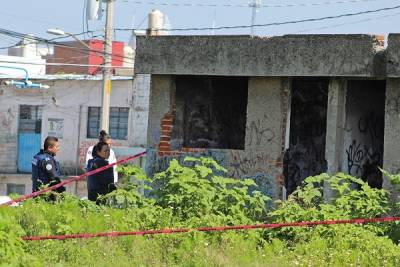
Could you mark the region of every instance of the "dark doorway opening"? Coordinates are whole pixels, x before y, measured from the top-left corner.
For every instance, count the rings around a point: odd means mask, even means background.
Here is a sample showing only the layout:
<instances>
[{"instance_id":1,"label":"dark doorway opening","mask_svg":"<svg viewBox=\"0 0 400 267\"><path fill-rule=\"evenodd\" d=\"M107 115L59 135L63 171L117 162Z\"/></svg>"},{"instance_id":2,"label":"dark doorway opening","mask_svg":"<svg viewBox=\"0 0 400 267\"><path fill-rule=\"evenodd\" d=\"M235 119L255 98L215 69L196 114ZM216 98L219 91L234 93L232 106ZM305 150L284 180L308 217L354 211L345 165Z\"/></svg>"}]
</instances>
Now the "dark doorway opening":
<instances>
[{"instance_id":1,"label":"dark doorway opening","mask_svg":"<svg viewBox=\"0 0 400 267\"><path fill-rule=\"evenodd\" d=\"M291 194L307 177L326 172L327 166L325 155L327 109L329 79L295 79L292 83L291 97L290 126L289 148L285 151L284 160L284 166L285 186L287 195Z\"/></svg>"},{"instance_id":2,"label":"dark doorway opening","mask_svg":"<svg viewBox=\"0 0 400 267\"><path fill-rule=\"evenodd\" d=\"M382 80L353 80L348 82L346 104L346 120L344 136L344 150L342 164L342 169L350 175L358 177L367 182L371 187L378 188L382 188L382 174L378 167L382 168L383 162L384 130L385 100L386 81Z\"/></svg>"}]
</instances>

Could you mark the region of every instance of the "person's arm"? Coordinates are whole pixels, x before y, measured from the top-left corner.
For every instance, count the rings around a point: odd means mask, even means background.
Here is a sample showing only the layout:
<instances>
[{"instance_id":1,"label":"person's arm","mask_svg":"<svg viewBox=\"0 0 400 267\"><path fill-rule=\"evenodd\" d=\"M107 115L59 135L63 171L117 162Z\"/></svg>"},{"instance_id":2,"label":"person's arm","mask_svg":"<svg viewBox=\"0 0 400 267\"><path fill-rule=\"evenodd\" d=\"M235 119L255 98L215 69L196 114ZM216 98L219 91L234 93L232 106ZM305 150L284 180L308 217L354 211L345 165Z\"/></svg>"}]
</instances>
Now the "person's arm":
<instances>
[{"instance_id":1,"label":"person's arm","mask_svg":"<svg viewBox=\"0 0 400 267\"><path fill-rule=\"evenodd\" d=\"M50 159L45 159L47 160L42 160L41 163L42 167L41 165L42 170L46 173L48 178L51 180L59 179L59 175L56 168L54 160Z\"/></svg>"},{"instance_id":2,"label":"person's arm","mask_svg":"<svg viewBox=\"0 0 400 267\"><path fill-rule=\"evenodd\" d=\"M42 161L42 168L46 174L49 179L49 186L52 186L57 184L61 182L60 177L60 175L57 169L56 163L54 159L47 159ZM61 193L65 191L67 189L63 186L60 187L54 190L57 191L55 192Z\"/></svg>"},{"instance_id":3,"label":"person's arm","mask_svg":"<svg viewBox=\"0 0 400 267\"><path fill-rule=\"evenodd\" d=\"M110 155L108 160L110 164L117 162L117 160L114 152L113 149L110 148Z\"/></svg>"},{"instance_id":4,"label":"person's arm","mask_svg":"<svg viewBox=\"0 0 400 267\"><path fill-rule=\"evenodd\" d=\"M117 160L114 152L111 148L110 150L110 154L109 161L110 164L117 162ZM114 179L114 183L117 183L118 182L118 178L117 165L114 165L113 167Z\"/></svg>"}]
</instances>

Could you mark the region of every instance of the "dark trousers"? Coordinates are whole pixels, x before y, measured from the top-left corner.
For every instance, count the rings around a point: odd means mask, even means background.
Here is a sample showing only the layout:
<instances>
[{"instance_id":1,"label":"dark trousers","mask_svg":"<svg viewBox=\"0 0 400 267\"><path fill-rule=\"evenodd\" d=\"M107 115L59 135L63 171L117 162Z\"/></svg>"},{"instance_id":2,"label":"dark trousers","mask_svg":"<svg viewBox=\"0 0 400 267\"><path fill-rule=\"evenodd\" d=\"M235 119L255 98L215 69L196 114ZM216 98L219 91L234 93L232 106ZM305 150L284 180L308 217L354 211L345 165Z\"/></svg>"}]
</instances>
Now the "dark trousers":
<instances>
[{"instance_id":1,"label":"dark trousers","mask_svg":"<svg viewBox=\"0 0 400 267\"><path fill-rule=\"evenodd\" d=\"M107 194L115 190L116 190L116 188L114 184L110 184L109 183L108 188L102 188L92 189L88 190L88 199L92 201L96 201L96 204L102 204L98 199L99 196L102 196Z\"/></svg>"}]
</instances>

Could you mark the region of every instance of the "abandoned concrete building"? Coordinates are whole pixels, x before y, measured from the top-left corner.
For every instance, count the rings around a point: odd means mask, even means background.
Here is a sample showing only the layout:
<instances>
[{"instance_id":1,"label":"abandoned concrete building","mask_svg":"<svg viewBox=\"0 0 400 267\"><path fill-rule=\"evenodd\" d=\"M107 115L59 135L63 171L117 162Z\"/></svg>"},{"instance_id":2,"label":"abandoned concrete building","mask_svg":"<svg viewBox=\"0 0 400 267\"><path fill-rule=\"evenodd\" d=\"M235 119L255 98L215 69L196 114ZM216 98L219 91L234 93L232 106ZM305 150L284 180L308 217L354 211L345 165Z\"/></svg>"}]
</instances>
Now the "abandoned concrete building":
<instances>
[{"instance_id":1,"label":"abandoned concrete building","mask_svg":"<svg viewBox=\"0 0 400 267\"><path fill-rule=\"evenodd\" d=\"M183 159L187 154L211 156L227 168L233 177L253 177L262 191L278 198L290 193L308 176L325 172L329 173L344 172L360 177L375 187L391 187L376 167L380 166L389 171L397 173L400 169L400 88L400 34L389 34L387 46L379 35L290 35L277 37L223 36L165 36L138 37L135 72L151 74L150 107L149 111L147 171L151 174L165 168L171 158Z\"/></svg>"}]
</instances>

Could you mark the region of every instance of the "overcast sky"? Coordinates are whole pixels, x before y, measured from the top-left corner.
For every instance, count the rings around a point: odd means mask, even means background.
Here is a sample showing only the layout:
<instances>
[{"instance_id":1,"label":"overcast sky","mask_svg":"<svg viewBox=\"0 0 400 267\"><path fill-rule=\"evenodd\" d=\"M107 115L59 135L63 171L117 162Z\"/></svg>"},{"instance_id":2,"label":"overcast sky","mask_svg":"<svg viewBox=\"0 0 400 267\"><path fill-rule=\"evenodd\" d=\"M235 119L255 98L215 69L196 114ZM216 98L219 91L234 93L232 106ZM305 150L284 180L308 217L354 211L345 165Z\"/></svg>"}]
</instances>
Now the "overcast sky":
<instances>
[{"instance_id":1,"label":"overcast sky","mask_svg":"<svg viewBox=\"0 0 400 267\"><path fill-rule=\"evenodd\" d=\"M320 21L277 26L256 28L255 33L259 35L280 35L292 33L361 33L384 34L399 32L400 28L400 1L386 0L265 0L261 3L270 7L261 7L257 15L257 24L262 24L338 15L398 6L399 8L391 10L336 19ZM238 6L249 4L247 0L197 0L193 1L171 0L164 1L152 0L115 0L114 23L114 28L145 28L147 24L146 16L151 9L157 8L167 15L172 28L212 27L214 22L215 27L226 26L247 25L251 23L252 8ZM49 38L55 37L45 33L48 28L60 28L71 33L79 33L85 30L83 15L84 0L9 0L2 2L0 13L0 28L16 31L22 33L30 33L40 37ZM214 34L250 34L250 29L215 30ZM15 44L17 39L0 35L0 47ZM130 32L116 31L116 39L123 41L129 41ZM104 20L89 23L89 30L101 30L104 24ZM212 34L211 30L204 31L189 31L177 32L174 34ZM228 4L233 6L225 7L196 6L196 4L212 4L219 5ZM165 3L170 5L146 4L150 2ZM278 5L291 5L295 7L272 7ZM185 3L195 4L189 7L181 5Z\"/></svg>"}]
</instances>

